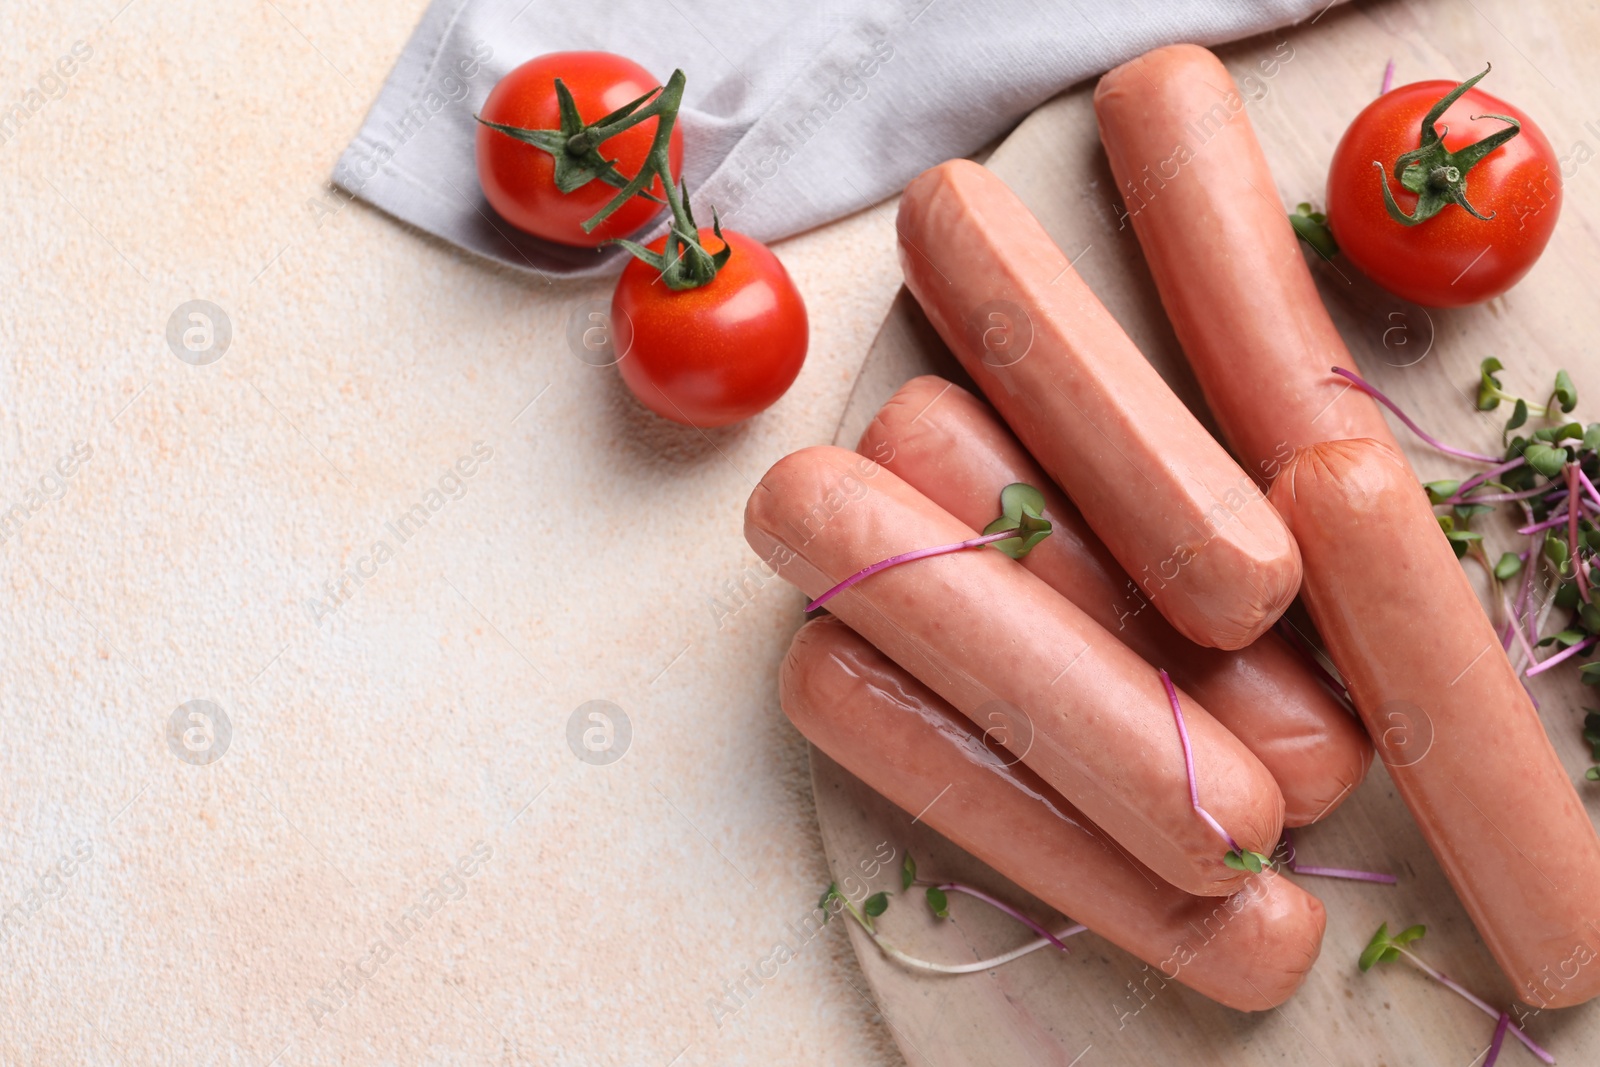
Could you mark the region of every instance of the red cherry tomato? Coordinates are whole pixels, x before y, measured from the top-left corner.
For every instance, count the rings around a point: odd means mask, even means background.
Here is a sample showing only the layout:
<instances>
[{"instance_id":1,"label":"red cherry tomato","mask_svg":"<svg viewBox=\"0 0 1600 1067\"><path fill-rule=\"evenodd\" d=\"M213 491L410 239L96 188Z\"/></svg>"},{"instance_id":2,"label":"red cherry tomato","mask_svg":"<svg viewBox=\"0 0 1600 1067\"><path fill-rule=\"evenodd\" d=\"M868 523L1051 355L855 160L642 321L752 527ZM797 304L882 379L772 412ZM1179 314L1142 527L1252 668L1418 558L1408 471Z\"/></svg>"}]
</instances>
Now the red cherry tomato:
<instances>
[{"instance_id":1,"label":"red cherry tomato","mask_svg":"<svg viewBox=\"0 0 1600 1067\"><path fill-rule=\"evenodd\" d=\"M733 254L710 283L693 289L673 290L659 280L657 270L639 259L631 260L618 281L612 300L613 339L623 356L617 365L626 384L649 409L673 421L704 428L724 425L752 417L783 396L801 369L808 346L808 320L803 300L781 262L764 245L740 233L723 231ZM710 230L702 230L699 237L706 250L716 253L722 246ZM665 246L664 236L649 247L658 253Z\"/></svg>"},{"instance_id":2,"label":"red cherry tomato","mask_svg":"<svg viewBox=\"0 0 1600 1067\"><path fill-rule=\"evenodd\" d=\"M476 136L477 169L485 193L494 210L519 229L552 242L581 247L597 247L609 239L631 235L650 221L663 207L636 195L589 234L580 226L618 193L616 188L596 179L569 193L561 193L554 184L554 161L547 152L480 124ZM661 85L644 68L624 57L602 52L566 52L541 55L512 70L493 87L481 111L482 118L499 124L530 129L559 129L561 120L553 81L559 77L570 91L580 117L589 124ZM601 151L628 178L637 175L644 163L658 124L653 117L602 142ZM674 176L681 170L682 148L681 128L674 127L669 143L669 159ZM649 188L657 197L664 195L659 178Z\"/></svg>"},{"instance_id":3,"label":"red cherry tomato","mask_svg":"<svg viewBox=\"0 0 1600 1067\"><path fill-rule=\"evenodd\" d=\"M1419 198L1393 178L1396 158L1419 147L1423 116L1456 85L1445 81L1426 81L1399 87L1373 101L1356 117L1335 150L1328 180L1326 216L1340 249L1354 265L1387 290L1414 303L1437 307L1463 306L1498 296L1518 282L1535 263L1549 240L1560 211L1562 192L1558 157L1542 131L1519 109L1475 87L1456 100L1435 124L1451 153L1508 127L1493 115L1507 115L1521 122L1521 133L1493 150L1465 172L1465 198L1490 221L1479 220L1457 204L1448 204L1432 217L1411 227L1397 222L1387 213L1375 161L1383 163L1384 176L1401 211L1413 215Z\"/></svg>"}]
</instances>

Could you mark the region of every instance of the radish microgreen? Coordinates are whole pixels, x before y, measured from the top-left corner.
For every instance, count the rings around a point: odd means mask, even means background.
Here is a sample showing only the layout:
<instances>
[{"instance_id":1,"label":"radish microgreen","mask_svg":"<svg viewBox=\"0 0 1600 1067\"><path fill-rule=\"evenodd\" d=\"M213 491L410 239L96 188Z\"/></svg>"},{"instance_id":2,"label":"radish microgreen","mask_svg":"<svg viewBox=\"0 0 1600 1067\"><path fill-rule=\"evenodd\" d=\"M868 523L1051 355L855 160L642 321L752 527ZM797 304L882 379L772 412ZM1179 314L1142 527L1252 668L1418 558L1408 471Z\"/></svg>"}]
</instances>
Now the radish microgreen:
<instances>
[{"instance_id":1,"label":"radish microgreen","mask_svg":"<svg viewBox=\"0 0 1600 1067\"><path fill-rule=\"evenodd\" d=\"M901 553L865 567L833 586L806 606L807 612L816 610L837 594L878 572L900 564L989 544L1011 558L1019 560L1052 532L1052 523L1043 517L1044 499L1040 491L1024 483L1012 483L1002 490L1000 496L1002 514L986 526L980 536L950 544Z\"/></svg>"},{"instance_id":2,"label":"radish microgreen","mask_svg":"<svg viewBox=\"0 0 1600 1067\"><path fill-rule=\"evenodd\" d=\"M1475 408L1486 413L1509 403L1512 409L1502 431L1503 455L1495 457L1448 446L1426 433L1381 391L1342 367L1332 370L1389 408L1418 437L1442 453L1487 464L1489 468L1467 479L1430 481L1421 486L1433 507L1448 510L1437 516L1442 533L1458 558L1473 558L1488 575L1502 644L1525 679L1593 652L1600 644L1600 608L1591 603L1600 568L1600 516L1600 422L1586 424L1569 418L1580 400L1572 377L1564 370L1557 371L1543 404L1508 393L1501 376L1503 362L1491 356L1480 362ZM1493 562L1485 548L1483 533L1472 528L1473 520L1509 504L1522 515L1516 532L1527 539L1522 551L1502 551ZM1585 684L1600 685L1600 661L1579 663L1579 677ZM1570 612L1546 633L1550 611ZM1530 429L1530 417L1546 423ZM1551 650L1540 659L1536 649ZM1600 780L1600 768L1588 777Z\"/></svg>"},{"instance_id":3,"label":"radish microgreen","mask_svg":"<svg viewBox=\"0 0 1600 1067\"><path fill-rule=\"evenodd\" d=\"M1038 935L1037 939L1019 948L989 959L963 964L940 964L911 956L888 941L876 927L873 920L880 917L888 910L891 894L885 890L865 897L859 908L839 891L836 883L829 883L817 905L825 914L824 922L833 911L829 904L835 900L856 921L886 956L912 969L942 974L964 974L992 969L1044 947L1052 946L1064 952L1070 952L1064 941L1068 937L1084 932L1087 928L1080 924L1073 924L1054 934L1017 909L979 889L962 883L952 882L937 883L918 879L916 863L908 852L900 869L901 893L907 892L914 886L925 887L924 897L933 916L939 920L950 919L948 893L959 893L981 901L1026 926Z\"/></svg>"},{"instance_id":4,"label":"radish microgreen","mask_svg":"<svg viewBox=\"0 0 1600 1067\"><path fill-rule=\"evenodd\" d=\"M1412 926L1394 935L1389 934L1388 923L1383 923L1377 930L1358 958L1358 966L1362 972L1370 971L1375 965L1403 960L1437 982L1454 992L1496 1021L1498 1035L1503 1028L1519 1040L1544 1063L1554 1065L1554 1057L1525 1034L1520 1027L1510 1023L1507 1016L1420 958L1408 946L1425 937L1426 929L1423 925Z\"/></svg>"}]
</instances>

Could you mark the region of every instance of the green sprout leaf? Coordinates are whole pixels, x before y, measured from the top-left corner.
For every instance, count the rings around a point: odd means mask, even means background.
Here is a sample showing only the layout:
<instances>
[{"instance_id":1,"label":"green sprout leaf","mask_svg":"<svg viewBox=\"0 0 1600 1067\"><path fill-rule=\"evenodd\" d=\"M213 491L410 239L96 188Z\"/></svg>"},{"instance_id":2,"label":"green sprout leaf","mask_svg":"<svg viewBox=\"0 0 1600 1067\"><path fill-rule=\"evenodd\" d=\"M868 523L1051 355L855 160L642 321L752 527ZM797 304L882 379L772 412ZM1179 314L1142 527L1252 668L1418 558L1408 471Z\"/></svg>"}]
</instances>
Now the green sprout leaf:
<instances>
[{"instance_id":1,"label":"green sprout leaf","mask_svg":"<svg viewBox=\"0 0 1600 1067\"><path fill-rule=\"evenodd\" d=\"M1559 477L1568 459L1566 450L1535 440L1527 442L1523 455L1528 465L1539 473L1549 478Z\"/></svg>"},{"instance_id":2,"label":"green sprout leaf","mask_svg":"<svg viewBox=\"0 0 1600 1067\"><path fill-rule=\"evenodd\" d=\"M1579 605L1579 619L1584 628L1590 633L1600 633L1600 606L1586 602Z\"/></svg>"},{"instance_id":3,"label":"green sprout leaf","mask_svg":"<svg viewBox=\"0 0 1600 1067\"><path fill-rule=\"evenodd\" d=\"M1327 223L1325 213L1313 211L1311 203L1303 202L1297 205L1296 211L1287 217L1297 236L1311 246L1326 259L1330 259L1340 251Z\"/></svg>"},{"instance_id":4,"label":"green sprout leaf","mask_svg":"<svg viewBox=\"0 0 1600 1067\"><path fill-rule=\"evenodd\" d=\"M1545 557L1560 571L1565 571L1570 557L1569 549L1565 539L1552 533L1547 533L1543 549Z\"/></svg>"},{"instance_id":5,"label":"green sprout leaf","mask_svg":"<svg viewBox=\"0 0 1600 1067\"><path fill-rule=\"evenodd\" d=\"M1242 851L1230 850L1224 854L1223 863L1232 869L1254 873L1260 873L1271 864L1270 858L1257 852L1246 850Z\"/></svg>"},{"instance_id":6,"label":"green sprout leaf","mask_svg":"<svg viewBox=\"0 0 1600 1067\"><path fill-rule=\"evenodd\" d=\"M1387 923L1383 923L1378 929L1360 955L1357 966L1364 972L1377 964L1397 961L1401 956L1401 948L1425 936L1426 928L1421 925L1412 926L1398 934L1391 936L1388 932Z\"/></svg>"},{"instance_id":7,"label":"green sprout leaf","mask_svg":"<svg viewBox=\"0 0 1600 1067\"><path fill-rule=\"evenodd\" d=\"M863 903L862 910L868 917L877 917L883 915L889 905L888 893L880 891L868 897Z\"/></svg>"},{"instance_id":8,"label":"green sprout leaf","mask_svg":"<svg viewBox=\"0 0 1600 1067\"><path fill-rule=\"evenodd\" d=\"M1029 484L1019 482L1007 485L1001 492L1000 497L1003 515L1015 521L1020 519L1024 513L1040 516L1045 505L1043 493Z\"/></svg>"},{"instance_id":9,"label":"green sprout leaf","mask_svg":"<svg viewBox=\"0 0 1600 1067\"><path fill-rule=\"evenodd\" d=\"M1595 451L1600 450L1600 422L1588 424L1584 432L1581 446L1584 451Z\"/></svg>"},{"instance_id":10,"label":"green sprout leaf","mask_svg":"<svg viewBox=\"0 0 1600 1067\"><path fill-rule=\"evenodd\" d=\"M1563 369L1556 373L1553 395L1563 413L1570 413L1577 406L1577 396L1575 387L1567 371Z\"/></svg>"},{"instance_id":11,"label":"green sprout leaf","mask_svg":"<svg viewBox=\"0 0 1600 1067\"><path fill-rule=\"evenodd\" d=\"M1463 529L1453 529L1446 532L1446 536L1453 550L1458 558L1463 558L1471 548L1474 543L1482 540L1483 534L1474 531Z\"/></svg>"},{"instance_id":12,"label":"green sprout leaf","mask_svg":"<svg viewBox=\"0 0 1600 1067\"><path fill-rule=\"evenodd\" d=\"M1538 643L1539 647L1548 644L1555 644L1564 647L1570 647L1584 640L1585 636L1584 631L1573 629L1567 629L1542 639Z\"/></svg>"},{"instance_id":13,"label":"green sprout leaf","mask_svg":"<svg viewBox=\"0 0 1600 1067\"><path fill-rule=\"evenodd\" d=\"M1516 553L1504 552L1493 568L1494 577L1502 581L1507 580L1519 573L1522 567L1522 561Z\"/></svg>"},{"instance_id":14,"label":"green sprout leaf","mask_svg":"<svg viewBox=\"0 0 1600 1067\"><path fill-rule=\"evenodd\" d=\"M827 911L830 902L837 894L836 883L830 883L823 892L818 902L818 908Z\"/></svg>"},{"instance_id":15,"label":"green sprout leaf","mask_svg":"<svg viewBox=\"0 0 1600 1067\"><path fill-rule=\"evenodd\" d=\"M1024 536L992 542L992 546L1014 559L1022 559L1034 547L1052 532L1052 524L1041 516L1045 503L1043 495L1039 490L1025 483L1012 483L1004 488L1000 494L1002 515L984 528L983 534L988 535L1014 529Z\"/></svg>"},{"instance_id":16,"label":"green sprout leaf","mask_svg":"<svg viewBox=\"0 0 1600 1067\"><path fill-rule=\"evenodd\" d=\"M1528 406L1525 400L1518 398L1515 403L1512 416L1508 420L1505 427L1506 432L1519 428L1526 423L1529 412Z\"/></svg>"},{"instance_id":17,"label":"green sprout leaf","mask_svg":"<svg viewBox=\"0 0 1600 1067\"><path fill-rule=\"evenodd\" d=\"M912 855L908 852L905 856L901 868L901 879L902 891L908 890L916 878L916 865Z\"/></svg>"},{"instance_id":18,"label":"green sprout leaf","mask_svg":"<svg viewBox=\"0 0 1600 1067\"><path fill-rule=\"evenodd\" d=\"M1557 444L1567 439L1577 440L1582 438L1584 434L1584 427L1579 422L1569 422L1561 425L1546 427L1535 431L1533 435L1534 439L1553 444Z\"/></svg>"},{"instance_id":19,"label":"green sprout leaf","mask_svg":"<svg viewBox=\"0 0 1600 1067\"><path fill-rule=\"evenodd\" d=\"M1503 365L1497 358L1489 357L1480 362L1480 383L1476 403L1478 409L1484 411L1496 409L1504 395L1500 381L1493 374L1504 369Z\"/></svg>"},{"instance_id":20,"label":"green sprout leaf","mask_svg":"<svg viewBox=\"0 0 1600 1067\"><path fill-rule=\"evenodd\" d=\"M1381 961L1381 957L1387 952L1392 951L1386 923L1382 923L1361 953L1358 960L1359 969L1363 972L1367 972L1376 964Z\"/></svg>"},{"instance_id":21,"label":"green sprout leaf","mask_svg":"<svg viewBox=\"0 0 1600 1067\"><path fill-rule=\"evenodd\" d=\"M1393 938L1394 944L1402 946L1407 945L1424 937L1426 933L1425 925L1418 924L1408 928Z\"/></svg>"},{"instance_id":22,"label":"green sprout leaf","mask_svg":"<svg viewBox=\"0 0 1600 1067\"><path fill-rule=\"evenodd\" d=\"M1596 766L1588 769L1585 774L1586 779L1592 781L1600 781L1600 766Z\"/></svg>"},{"instance_id":23,"label":"green sprout leaf","mask_svg":"<svg viewBox=\"0 0 1600 1067\"><path fill-rule=\"evenodd\" d=\"M1441 504L1455 495L1459 490L1461 482L1457 480L1441 480L1423 484L1431 504Z\"/></svg>"},{"instance_id":24,"label":"green sprout leaf","mask_svg":"<svg viewBox=\"0 0 1600 1067\"><path fill-rule=\"evenodd\" d=\"M1567 609L1575 609L1580 600L1580 595L1575 581L1563 581L1557 588L1552 600L1553 604L1558 608Z\"/></svg>"},{"instance_id":25,"label":"green sprout leaf","mask_svg":"<svg viewBox=\"0 0 1600 1067\"><path fill-rule=\"evenodd\" d=\"M948 902L945 892L937 887L929 887L926 892L926 898L928 905L935 916L942 919L949 919Z\"/></svg>"},{"instance_id":26,"label":"green sprout leaf","mask_svg":"<svg viewBox=\"0 0 1600 1067\"><path fill-rule=\"evenodd\" d=\"M1592 686L1600 686L1600 662L1589 662L1581 665L1579 669L1580 682Z\"/></svg>"}]
</instances>

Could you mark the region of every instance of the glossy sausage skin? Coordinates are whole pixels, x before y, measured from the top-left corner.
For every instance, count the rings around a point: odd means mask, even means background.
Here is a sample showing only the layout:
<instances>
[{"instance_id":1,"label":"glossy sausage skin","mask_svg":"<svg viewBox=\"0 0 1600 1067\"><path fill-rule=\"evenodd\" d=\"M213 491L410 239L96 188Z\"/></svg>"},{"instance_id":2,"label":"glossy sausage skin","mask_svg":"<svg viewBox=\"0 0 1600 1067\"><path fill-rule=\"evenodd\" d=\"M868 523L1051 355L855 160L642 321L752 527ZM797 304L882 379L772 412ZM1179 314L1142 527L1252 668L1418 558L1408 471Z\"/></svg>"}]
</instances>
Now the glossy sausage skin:
<instances>
[{"instance_id":1,"label":"glossy sausage skin","mask_svg":"<svg viewBox=\"0 0 1600 1067\"><path fill-rule=\"evenodd\" d=\"M1156 671L1026 569L996 550L982 547L931 557L882 570L831 599L827 608L976 722L989 724L997 714L1014 720L1007 743L1033 769L1158 875L1196 895L1227 895L1239 889L1246 876L1222 863L1228 847L1190 806L1188 781L1172 711ZM866 566L912 550L957 543L977 535L879 464L844 449L823 445L794 452L768 471L746 505L746 541L786 580L814 597ZM1182 695L1201 803L1244 848L1270 854L1279 839L1284 801L1270 774L1249 750L1187 695Z\"/></svg>"},{"instance_id":2,"label":"glossy sausage skin","mask_svg":"<svg viewBox=\"0 0 1600 1067\"><path fill-rule=\"evenodd\" d=\"M1229 649L1246 646L1273 623L1298 592L1300 564L1296 547L1250 476L1244 473L1177 398L1075 271L1032 214L999 178L973 162L955 159L926 171L907 187L898 214L900 260L907 285L952 351L1028 449L1072 499L1090 526L1162 614L1195 643Z\"/></svg>"},{"instance_id":3,"label":"glossy sausage skin","mask_svg":"<svg viewBox=\"0 0 1600 1067\"><path fill-rule=\"evenodd\" d=\"M1179 635L1144 599L1080 516L984 402L962 388L934 375L912 379L886 403L862 436L857 452L874 458L962 522L980 529L997 515L1000 489L1013 482L1025 482L1042 490L1055 531L1028 553L1022 564L1151 664L1167 669L1176 682L1244 743L1274 776L1285 798L1285 825L1303 826L1325 816L1355 789L1369 768L1374 750L1363 728L1327 691L1287 642L1273 632L1235 653L1200 647Z\"/></svg>"},{"instance_id":4,"label":"glossy sausage skin","mask_svg":"<svg viewBox=\"0 0 1600 1067\"><path fill-rule=\"evenodd\" d=\"M1253 877L1231 898L1194 897L1166 884L1120 851L1100 830L1013 757L988 747L979 729L837 619L820 618L800 629L782 668L781 701L786 714L805 737L873 789L1054 908L1174 979L1229 1007L1252 1012L1281 1004L1298 988L1318 954L1325 924L1324 907L1314 896L1271 872Z\"/></svg>"},{"instance_id":5,"label":"glossy sausage skin","mask_svg":"<svg viewBox=\"0 0 1600 1067\"><path fill-rule=\"evenodd\" d=\"M1105 74L1096 88L1094 106L1111 169L1169 318L1229 446L1261 483L1270 485L1295 448L1323 441L1367 437L1395 445L1378 404L1330 372L1333 365L1355 370L1351 356L1322 304L1248 116L1246 103L1223 64L1204 47L1182 44L1155 49Z\"/></svg>"},{"instance_id":6,"label":"glossy sausage skin","mask_svg":"<svg viewBox=\"0 0 1600 1067\"><path fill-rule=\"evenodd\" d=\"M1546 1007L1572 1006L1600 994L1600 842L1543 726L1409 468L1394 450L1368 439L1317 444L1296 453L1270 494L1302 545L1306 571L1304 600L1370 731L1398 790L1489 948L1525 1003Z\"/></svg>"}]
</instances>

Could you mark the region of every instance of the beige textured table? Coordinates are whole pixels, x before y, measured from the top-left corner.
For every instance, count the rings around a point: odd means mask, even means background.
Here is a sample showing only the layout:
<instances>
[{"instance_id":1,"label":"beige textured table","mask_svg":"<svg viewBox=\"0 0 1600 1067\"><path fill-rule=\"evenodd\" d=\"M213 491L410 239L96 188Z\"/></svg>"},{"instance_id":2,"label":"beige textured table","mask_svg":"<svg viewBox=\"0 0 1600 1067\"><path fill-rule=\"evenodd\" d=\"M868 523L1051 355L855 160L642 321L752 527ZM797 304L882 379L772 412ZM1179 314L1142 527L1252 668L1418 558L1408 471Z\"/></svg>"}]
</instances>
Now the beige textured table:
<instances>
[{"instance_id":1,"label":"beige textured table","mask_svg":"<svg viewBox=\"0 0 1600 1067\"><path fill-rule=\"evenodd\" d=\"M842 931L830 928L777 970L761 965L827 881L802 744L776 708L775 671L799 598L754 578L738 519L754 479L785 451L830 438L863 355L897 288L891 204L779 246L812 312L812 353L797 386L772 412L744 427L706 436L668 426L633 404L614 374L574 359L564 337L570 307L608 294L606 283L555 288L471 259L329 192L324 182L423 8L422 1L335 5L286 0L198 5L77 1L5 5L0 100L44 86L39 109L0 135L0 469L0 694L0 1063L13 1064L769 1064L809 1047L814 1063L895 1063ZM567 743L569 717L589 700L611 701L627 713L632 741L615 764L583 764ZM231 322L230 342L179 360L167 340L169 317L188 300L213 301Z\"/></svg>"}]
</instances>

